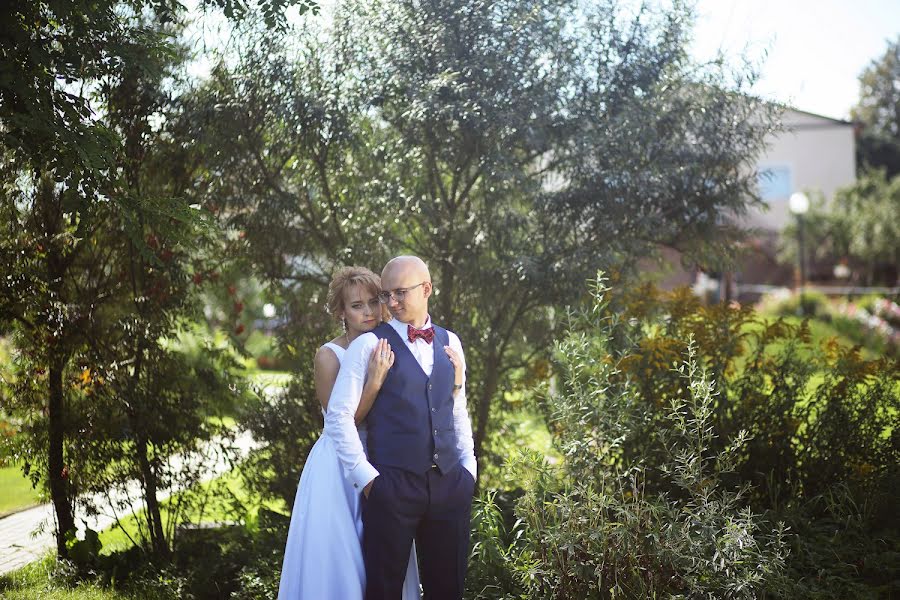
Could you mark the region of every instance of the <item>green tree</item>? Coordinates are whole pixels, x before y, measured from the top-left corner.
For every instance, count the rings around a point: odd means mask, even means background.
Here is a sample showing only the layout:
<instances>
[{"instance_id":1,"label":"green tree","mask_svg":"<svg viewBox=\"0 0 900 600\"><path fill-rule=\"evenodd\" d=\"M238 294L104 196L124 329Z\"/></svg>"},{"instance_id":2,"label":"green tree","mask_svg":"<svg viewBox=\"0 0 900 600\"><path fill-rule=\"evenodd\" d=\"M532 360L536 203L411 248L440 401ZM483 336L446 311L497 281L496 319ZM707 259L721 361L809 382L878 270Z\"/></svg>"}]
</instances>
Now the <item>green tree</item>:
<instances>
[{"instance_id":1,"label":"green tree","mask_svg":"<svg viewBox=\"0 0 900 600\"><path fill-rule=\"evenodd\" d=\"M693 252L723 239L716 217L727 211L741 212L752 199L752 178L745 174L773 122L766 106L743 93L753 74L730 72L722 63L697 65L687 57L692 12L679 3L669 12L642 7L635 15L613 1L586 10L578 3L537 0L526 2L355 2L341 8L328 35L296 33L289 41L256 36L233 62L223 61L209 85L197 95L212 181L208 200L244 235L255 264L302 308L294 323L322 322L324 315L307 307L321 305L324 286L335 265L356 262L376 268L395 253L412 252L429 262L437 288L432 308L435 319L458 332L465 343L470 374L468 396L475 423L477 451L485 455L493 403L545 359L558 310L584 293L580 284L599 264L631 269L637 260L663 243ZM301 328L290 328L291 335L310 335Z\"/></svg>"},{"instance_id":2,"label":"green tree","mask_svg":"<svg viewBox=\"0 0 900 600\"><path fill-rule=\"evenodd\" d=\"M860 169L885 169L889 178L900 173L900 36L896 40L889 42L885 53L877 59L873 60L860 76L860 98L857 105L852 111L853 118L861 123L863 127L857 148L857 161Z\"/></svg>"},{"instance_id":3,"label":"green tree","mask_svg":"<svg viewBox=\"0 0 900 600\"><path fill-rule=\"evenodd\" d=\"M805 216L805 233L810 241L807 245L814 261L834 263L842 259L848 260L851 268L865 285L895 285L900 274L900 213L900 175L889 180L883 169L863 173L855 183L838 190L829 204L820 196L814 200L810 213ZM796 240L795 224L786 227L785 242L779 253L781 260L789 264L796 263L797 244L787 240Z\"/></svg>"},{"instance_id":4,"label":"green tree","mask_svg":"<svg viewBox=\"0 0 900 600\"><path fill-rule=\"evenodd\" d=\"M861 264L864 281L868 286L880 281L888 285L895 285L900 277L900 173L889 180L884 170L864 174L854 185L841 189L836 193L831 210L833 216L832 225L832 237L842 242L841 250L846 250L846 255L858 259Z\"/></svg>"},{"instance_id":5,"label":"green tree","mask_svg":"<svg viewBox=\"0 0 900 600\"><path fill-rule=\"evenodd\" d=\"M131 235L137 251L147 258L150 252L138 226L142 214L168 213L169 218L195 220L192 211L177 210L176 203L145 197L120 180L128 134L139 141L147 132L147 122L137 132L122 132L106 117L115 100L109 92L127 85L127 71L144 71L150 79L159 78L173 51L168 23L178 22L184 11L179 3L135 1L72 2L59 0L6 3L0 13L0 120L3 191L1 216L4 235L0 248L6 271L0 287L0 329L17 328L17 348L35 367L32 392L44 395L46 419L26 420L28 432L46 449L46 472L57 521L57 546L60 557L66 555L66 539L74 534L73 502L76 491L71 485L66 458L67 435L74 434L65 389L74 368L70 361L85 347L84 326L107 296L90 300L82 283L97 276L97 266L80 261L89 253L86 241L95 241L115 205L112 218L131 225L118 232ZM262 0L252 5L244 0L208 0L203 6L217 7L236 19L259 8L266 23L283 26L283 8L294 5L304 10L317 7L309 0ZM179 229L166 220L161 230L173 232ZM129 160L141 162L142 157L130 155Z\"/></svg>"},{"instance_id":6,"label":"green tree","mask_svg":"<svg viewBox=\"0 0 900 600\"><path fill-rule=\"evenodd\" d=\"M120 195L119 141L109 122L98 122L91 111L91 97L96 95L101 102L110 100L109 90L126 79L127 68L142 68L152 77L161 78L169 47L166 30L146 28L141 21L101 11L95 23L76 7L33 5L21 6L22 11L6 25L18 24L36 37L34 59L46 61L26 65L35 73L28 88L41 96L33 101L15 95L23 80L5 79L10 96L3 122L7 135L3 149L7 161L4 171L3 251L10 274L3 283L0 298L3 325L15 324L16 346L29 369L19 373L28 389L15 394L12 400L43 399L45 418L27 419L35 453L31 459L46 455L46 474L57 518L57 546L60 556L66 556L66 539L74 534L73 504L76 496L65 454L75 434L73 412L66 402L75 368L71 361L86 347L88 324L110 295L95 287L108 274L85 258L93 253L94 243L114 210L104 197L115 198L114 207L122 211L139 209L141 197ZM84 56L59 52L64 36L77 36L81 31L83 45L73 44ZM60 90L53 79L41 80L47 73L60 76L71 88ZM134 35L135 43L120 40L124 49L112 42L112 37ZM83 80L75 79L77 60L84 61ZM7 67L23 66L22 60L11 60ZM53 9L64 13L57 23ZM123 51L111 56L107 47Z\"/></svg>"}]
</instances>

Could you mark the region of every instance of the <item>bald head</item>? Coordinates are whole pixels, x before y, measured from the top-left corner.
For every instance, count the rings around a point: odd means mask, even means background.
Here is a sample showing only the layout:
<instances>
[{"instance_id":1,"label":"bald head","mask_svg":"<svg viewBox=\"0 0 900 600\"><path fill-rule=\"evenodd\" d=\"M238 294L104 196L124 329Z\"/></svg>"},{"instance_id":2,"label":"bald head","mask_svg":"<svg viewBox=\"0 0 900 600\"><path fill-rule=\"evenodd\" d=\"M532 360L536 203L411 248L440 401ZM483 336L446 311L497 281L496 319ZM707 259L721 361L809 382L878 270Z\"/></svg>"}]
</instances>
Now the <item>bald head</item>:
<instances>
[{"instance_id":1,"label":"bald head","mask_svg":"<svg viewBox=\"0 0 900 600\"><path fill-rule=\"evenodd\" d=\"M410 255L406 255L393 258L386 264L382 272L382 278L392 275L405 277L407 275L411 276L421 281L431 281L429 270L425 262L418 257Z\"/></svg>"},{"instance_id":2,"label":"bald head","mask_svg":"<svg viewBox=\"0 0 900 600\"><path fill-rule=\"evenodd\" d=\"M385 291L392 292L387 306L392 315L400 321L419 327L423 326L428 316L428 300L432 292L432 287L430 275L427 265L420 258L413 256L399 256L390 260L385 266L382 272L382 286Z\"/></svg>"}]
</instances>

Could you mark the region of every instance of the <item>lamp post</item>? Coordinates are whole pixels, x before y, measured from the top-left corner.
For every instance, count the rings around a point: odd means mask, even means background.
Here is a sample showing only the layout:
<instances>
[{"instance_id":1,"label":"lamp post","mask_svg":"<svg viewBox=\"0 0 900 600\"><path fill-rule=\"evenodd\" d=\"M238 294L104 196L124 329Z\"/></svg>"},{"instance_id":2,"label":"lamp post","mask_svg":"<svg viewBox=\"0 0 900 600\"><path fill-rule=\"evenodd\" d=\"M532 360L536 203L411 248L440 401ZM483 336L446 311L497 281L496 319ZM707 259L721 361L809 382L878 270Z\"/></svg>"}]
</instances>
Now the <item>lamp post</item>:
<instances>
[{"instance_id":1,"label":"lamp post","mask_svg":"<svg viewBox=\"0 0 900 600\"><path fill-rule=\"evenodd\" d=\"M789 199L789 206L790 212L796 216L797 222L798 248L798 276L795 286L801 294L806 281L806 268L804 238L804 215L809 211L809 199L803 192L794 192Z\"/></svg>"}]
</instances>

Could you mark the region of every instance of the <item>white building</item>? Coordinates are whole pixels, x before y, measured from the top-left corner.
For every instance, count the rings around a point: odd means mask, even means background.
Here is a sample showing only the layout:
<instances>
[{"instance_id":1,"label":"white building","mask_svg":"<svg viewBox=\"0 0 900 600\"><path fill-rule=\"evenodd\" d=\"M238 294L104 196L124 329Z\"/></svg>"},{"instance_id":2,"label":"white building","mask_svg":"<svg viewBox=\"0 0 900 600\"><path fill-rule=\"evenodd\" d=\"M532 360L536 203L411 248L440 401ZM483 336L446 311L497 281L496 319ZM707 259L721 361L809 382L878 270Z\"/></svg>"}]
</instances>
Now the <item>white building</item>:
<instances>
[{"instance_id":1,"label":"white building","mask_svg":"<svg viewBox=\"0 0 900 600\"><path fill-rule=\"evenodd\" d=\"M768 208L764 211L756 210L747 216L746 225L779 233L793 218L788 208L788 199L793 192L822 192L827 200L831 199L837 189L853 184L856 179L855 148L855 126L851 122L834 119L794 109L786 109L783 118L785 130L770 137L767 151L758 161L760 193Z\"/></svg>"}]
</instances>

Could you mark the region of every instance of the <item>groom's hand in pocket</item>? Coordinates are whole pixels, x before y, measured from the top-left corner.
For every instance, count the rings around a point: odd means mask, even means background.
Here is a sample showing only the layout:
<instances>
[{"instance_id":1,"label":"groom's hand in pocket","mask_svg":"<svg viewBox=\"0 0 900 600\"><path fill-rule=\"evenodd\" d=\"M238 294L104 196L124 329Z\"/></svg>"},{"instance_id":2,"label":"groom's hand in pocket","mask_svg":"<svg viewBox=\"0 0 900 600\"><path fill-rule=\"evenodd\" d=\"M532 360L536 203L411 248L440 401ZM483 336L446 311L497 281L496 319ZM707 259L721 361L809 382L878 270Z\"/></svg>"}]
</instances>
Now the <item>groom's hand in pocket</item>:
<instances>
[{"instance_id":1,"label":"groom's hand in pocket","mask_svg":"<svg viewBox=\"0 0 900 600\"><path fill-rule=\"evenodd\" d=\"M371 489L375 480L376 479L372 479L363 489L363 493L366 499L368 499Z\"/></svg>"}]
</instances>

